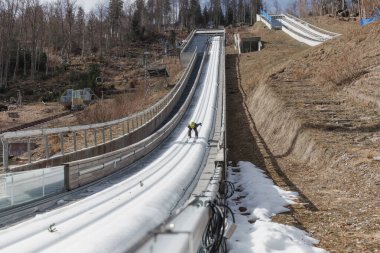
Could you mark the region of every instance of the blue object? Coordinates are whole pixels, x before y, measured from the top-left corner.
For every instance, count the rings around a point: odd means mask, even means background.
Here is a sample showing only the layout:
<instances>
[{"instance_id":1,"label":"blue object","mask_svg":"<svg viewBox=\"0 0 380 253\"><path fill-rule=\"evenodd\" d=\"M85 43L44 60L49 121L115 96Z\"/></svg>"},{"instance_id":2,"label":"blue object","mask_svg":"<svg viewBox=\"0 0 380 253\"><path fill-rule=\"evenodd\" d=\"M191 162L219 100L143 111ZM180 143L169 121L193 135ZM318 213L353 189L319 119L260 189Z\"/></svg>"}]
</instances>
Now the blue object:
<instances>
[{"instance_id":1,"label":"blue object","mask_svg":"<svg viewBox=\"0 0 380 253\"><path fill-rule=\"evenodd\" d=\"M377 12L373 17L366 19L361 18L360 21L360 25L363 26L367 25L376 21L380 19L380 10L378 10L378 14Z\"/></svg>"},{"instance_id":2,"label":"blue object","mask_svg":"<svg viewBox=\"0 0 380 253\"><path fill-rule=\"evenodd\" d=\"M272 16L271 16L263 10L261 10L260 13L260 15L264 17L265 19L271 23L272 23Z\"/></svg>"}]
</instances>

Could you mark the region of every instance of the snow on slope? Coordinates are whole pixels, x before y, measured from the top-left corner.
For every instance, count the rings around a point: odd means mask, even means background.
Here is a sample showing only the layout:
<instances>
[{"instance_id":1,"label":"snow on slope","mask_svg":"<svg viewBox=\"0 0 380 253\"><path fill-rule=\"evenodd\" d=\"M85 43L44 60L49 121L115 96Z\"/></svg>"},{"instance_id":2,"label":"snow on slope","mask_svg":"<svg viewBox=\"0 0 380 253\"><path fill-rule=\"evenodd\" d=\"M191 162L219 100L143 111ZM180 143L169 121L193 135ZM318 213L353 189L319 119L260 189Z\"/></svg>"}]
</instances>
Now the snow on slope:
<instances>
[{"instance_id":1,"label":"snow on slope","mask_svg":"<svg viewBox=\"0 0 380 253\"><path fill-rule=\"evenodd\" d=\"M284 206L293 204L299 193L294 192L284 191L279 187L274 185L272 180L267 177L264 172L249 162L238 162L238 168L229 168L228 173L228 180L234 183L236 188L240 188L243 191L236 191L228 202L229 205L234 212L237 225L237 229L233 235L228 241L228 245L229 253L327 253L325 250L312 246L319 243L319 241L310 237L306 232L294 227L271 222L271 217L279 213L290 210ZM238 207L243 207L247 208L243 215Z\"/></svg>"}]
</instances>

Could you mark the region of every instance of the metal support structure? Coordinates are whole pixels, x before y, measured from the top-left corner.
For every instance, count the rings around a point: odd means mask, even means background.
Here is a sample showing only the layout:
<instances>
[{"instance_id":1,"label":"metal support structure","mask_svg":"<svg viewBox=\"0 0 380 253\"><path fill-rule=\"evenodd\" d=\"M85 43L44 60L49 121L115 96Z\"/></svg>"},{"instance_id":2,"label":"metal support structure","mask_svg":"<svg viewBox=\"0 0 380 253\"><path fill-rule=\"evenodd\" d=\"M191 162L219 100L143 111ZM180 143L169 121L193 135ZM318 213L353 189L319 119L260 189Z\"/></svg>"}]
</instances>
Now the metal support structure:
<instances>
[{"instance_id":1,"label":"metal support structure","mask_svg":"<svg viewBox=\"0 0 380 253\"><path fill-rule=\"evenodd\" d=\"M97 129L93 129L94 131L94 146L97 146Z\"/></svg>"},{"instance_id":2,"label":"metal support structure","mask_svg":"<svg viewBox=\"0 0 380 253\"><path fill-rule=\"evenodd\" d=\"M74 130L73 135L74 147L74 151L77 151L77 142L76 133Z\"/></svg>"},{"instance_id":3,"label":"metal support structure","mask_svg":"<svg viewBox=\"0 0 380 253\"><path fill-rule=\"evenodd\" d=\"M45 171L43 168L42 173L42 195L44 198L45 194Z\"/></svg>"},{"instance_id":4,"label":"metal support structure","mask_svg":"<svg viewBox=\"0 0 380 253\"><path fill-rule=\"evenodd\" d=\"M7 172L9 168L9 145L7 141L2 139L3 149L3 164L5 172Z\"/></svg>"},{"instance_id":5,"label":"metal support structure","mask_svg":"<svg viewBox=\"0 0 380 253\"><path fill-rule=\"evenodd\" d=\"M59 136L60 140L61 154L64 155L65 154L64 149L64 140L63 133L60 133Z\"/></svg>"},{"instance_id":6,"label":"metal support structure","mask_svg":"<svg viewBox=\"0 0 380 253\"><path fill-rule=\"evenodd\" d=\"M28 138L27 145L28 160L28 161L30 164L32 159L31 156L31 149L30 138Z\"/></svg>"},{"instance_id":7,"label":"metal support structure","mask_svg":"<svg viewBox=\"0 0 380 253\"><path fill-rule=\"evenodd\" d=\"M87 129L85 129L84 132L84 145L86 149L88 147L87 138Z\"/></svg>"},{"instance_id":8,"label":"metal support structure","mask_svg":"<svg viewBox=\"0 0 380 253\"><path fill-rule=\"evenodd\" d=\"M45 153L46 159L49 159L50 156L49 151L49 145L48 136L46 135L44 135L44 139Z\"/></svg>"},{"instance_id":9,"label":"metal support structure","mask_svg":"<svg viewBox=\"0 0 380 253\"><path fill-rule=\"evenodd\" d=\"M14 203L14 176L12 175L11 179L12 177L11 184L11 194L10 198L11 200L11 204L13 207Z\"/></svg>"}]
</instances>

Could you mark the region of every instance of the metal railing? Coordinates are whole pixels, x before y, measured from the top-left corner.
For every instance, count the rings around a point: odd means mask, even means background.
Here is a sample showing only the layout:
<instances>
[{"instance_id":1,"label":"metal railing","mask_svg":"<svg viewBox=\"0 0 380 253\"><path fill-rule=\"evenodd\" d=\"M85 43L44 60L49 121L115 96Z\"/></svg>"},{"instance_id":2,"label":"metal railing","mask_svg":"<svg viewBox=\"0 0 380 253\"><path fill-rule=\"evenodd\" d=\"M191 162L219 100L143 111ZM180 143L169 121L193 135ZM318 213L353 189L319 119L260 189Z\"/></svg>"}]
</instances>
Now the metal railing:
<instances>
[{"instance_id":1,"label":"metal railing","mask_svg":"<svg viewBox=\"0 0 380 253\"><path fill-rule=\"evenodd\" d=\"M153 132L166 117L174 107L180 96L179 90L183 91L185 85L194 66L197 54L196 49L185 71L175 87L165 96L152 106L140 112L124 118L103 123L77 126L45 129L30 130L4 133L0 135L1 143L3 147L3 167L4 171L9 171L10 164L8 159L12 143L20 143L24 144L24 150L19 153L23 154L23 165L14 165L11 169L18 170L36 169L36 163L43 162L40 167L51 167L53 159L58 160L58 164L72 160L78 159L75 154L79 154L78 151L82 151L86 157L97 155L119 149L127 145L141 140ZM136 133L151 121L156 121L154 127L147 130L142 133ZM43 146L43 153L38 155L32 155L32 151L34 146ZM127 140L114 146L105 144L127 136ZM65 159L57 159L60 157Z\"/></svg>"},{"instance_id":2,"label":"metal railing","mask_svg":"<svg viewBox=\"0 0 380 253\"><path fill-rule=\"evenodd\" d=\"M194 30L186 37L188 38L186 38L180 53L181 53L181 55L183 54L190 43L193 37L196 32L196 30Z\"/></svg>"},{"instance_id":3,"label":"metal railing","mask_svg":"<svg viewBox=\"0 0 380 253\"><path fill-rule=\"evenodd\" d=\"M264 18L270 23L272 23L272 16L268 14L268 13L263 10L260 10L260 15Z\"/></svg>"}]
</instances>

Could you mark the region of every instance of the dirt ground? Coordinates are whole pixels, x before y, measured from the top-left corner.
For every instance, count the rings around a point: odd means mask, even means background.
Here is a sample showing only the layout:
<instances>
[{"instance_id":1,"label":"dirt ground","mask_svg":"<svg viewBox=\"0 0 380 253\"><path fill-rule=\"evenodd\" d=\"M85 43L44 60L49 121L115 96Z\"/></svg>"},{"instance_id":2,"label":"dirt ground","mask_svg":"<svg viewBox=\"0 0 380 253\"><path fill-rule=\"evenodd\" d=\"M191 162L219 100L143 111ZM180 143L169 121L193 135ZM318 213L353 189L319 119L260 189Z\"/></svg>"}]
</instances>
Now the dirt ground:
<instances>
[{"instance_id":1,"label":"dirt ground","mask_svg":"<svg viewBox=\"0 0 380 253\"><path fill-rule=\"evenodd\" d=\"M159 68L166 67L169 77L149 77L145 80L144 68L139 58L115 57L104 64L102 71L104 75L104 85L108 90L104 96L104 101L99 96L89 105L83 110L73 112L66 116L56 118L47 122L36 125L28 128L28 130L38 128L52 128L104 122L122 118L145 109L154 104L167 94L180 78L185 68L181 64L180 59L176 56L161 56L158 54L151 54L148 59L149 67L153 66ZM63 105L56 102L29 102L31 97L24 97L22 106L11 106L12 110L4 111L0 111L0 131L4 132L12 128L49 117L67 112ZM36 145L31 154L32 160L34 161L45 158L45 152L42 138L35 138L31 140ZM51 156L61 152L58 136L49 136L49 150ZM26 153L20 156L14 157L9 161L12 166L23 164L27 161ZM73 151L74 143L73 138L68 137L64 144L65 150L67 152ZM73 59L73 64L69 67L78 70L85 67L79 63L79 59ZM83 134L77 134L77 144L79 148L84 147L84 138ZM41 83L38 87L44 90L51 90L50 84L47 80L46 83ZM123 133L120 127L115 126L113 129L114 136L119 136ZM0 173L3 169L1 159L0 161ZM108 91L113 91L114 93L108 94Z\"/></svg>"},{"instance_id":2,"label":"dirt ground","mask_svg":"<svg viewBox=\"0 0 380 253\"><path fill-rule=\"evenodd\" d=\"M302 19L316 26L326 30L345 35L346 34L348 34L355 29L358 29L360 26L359 22L359 18L351 18L349 21L341 20L337 17L331 17L327 16L309 17L308 17Z\"/></svg>"},{"instance_id":3,"label":"dirt ground","mask_svg":"<svg viewBox=\"0 0 380 253\"><path fill-rule=\"evenodd\" d=\"M380 252L380 107L380 90L379 67L380 63L379 24L361 30L357 27L347 27L347 22L329 19L324 17L316 20L320 26L335 32L350 31L337 39L314 48L310 48L299 43L279 31L270 31L260 23L246 30L256 36L261 36L264 42L264 50L238 56L230 43L226 58L227 102L229 147L229 159L234 163L241 160L250 161L265 170L276 184L288 190L297 191L300 195L299 204L291 206L291 212L275 216L274 221L295 226L305 230L321 242L319 246L331 252ZM341 28L340 22L344 22Z\"/></svg>"},{"instance_id":4,"label":"dirt ground","mask_svg":"<svg viewBox=\"0 0 380 253\"><path fill-rule=\"evenodd\" d=\"M150 78L148 77L146 83L144 80L144 70L142 66L138 66L135 61L129 61L120 59L108 64L104 71L107 78L104 85L108 87L114 87L115 90L125 90L132 82L136 89L136 92L117 95L118 94L105 96L105 100L108 105L115 103L115 96L123 96L128 101L122 104L128 108L123 108L122 112L115 107L115 112L107 110L107 120L110 120L123 117L132 113L145 109L158 100L170 91L170 86L174 85L180 78L184 68L181 64L178 57L165 57L161 59L153 59L151 64L157 67L166 67L168 71L169 77ZM10 128L65 112L65 108L57 102L29 102L27 100L20 106L12 106L10 111L0 111L0 131L4 131ZM38 125L39 128L56 127L83 124L83 114L89 115L94 107L91 106L86 109L84 113L79 112L65 117L53 120L45 124ZM91 120L90 124L96 122L87 117L86 120Z\"/></svg>"},{"instance_id":5,"label":"dirt ground","mask_svg":"<svg viewBox=\"0 0 380 253\"><path fill-rule=\"evenodd\" d=\"M38 120L44 118L59 114L64 112L65 110L63 106L57 103L44 103L40 102L38 103L32 103L15 107L14 106L12 110L0 112L0 132L5 130L19 125Z\"/></svg>"}]
</instances>

